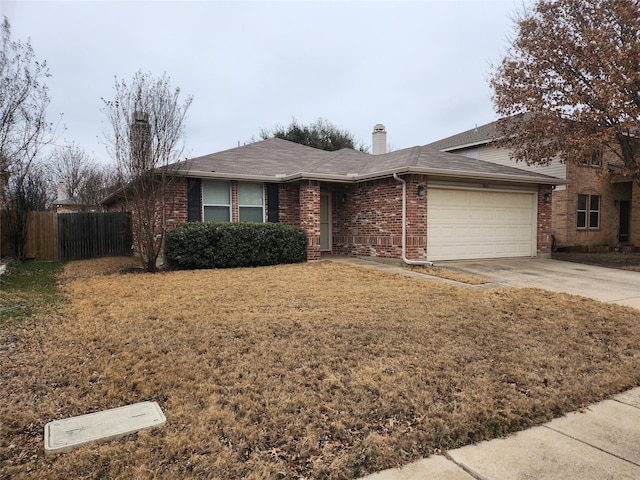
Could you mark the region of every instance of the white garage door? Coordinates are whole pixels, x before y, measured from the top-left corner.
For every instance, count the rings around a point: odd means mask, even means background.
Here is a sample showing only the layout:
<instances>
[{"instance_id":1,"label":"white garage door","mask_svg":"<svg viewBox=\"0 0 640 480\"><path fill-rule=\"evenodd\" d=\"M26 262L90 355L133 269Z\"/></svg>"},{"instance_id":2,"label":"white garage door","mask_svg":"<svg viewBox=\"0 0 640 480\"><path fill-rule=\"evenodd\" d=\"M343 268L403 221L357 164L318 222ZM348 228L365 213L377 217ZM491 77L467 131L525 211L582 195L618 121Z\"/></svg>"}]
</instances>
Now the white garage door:
<instances>
[{"instance_id":1,"label":"white garage door","mask_svg":"<svg viewBox=\"0 0 640 480\"><path fill-rule=\"evenodd\" d=\"M432 260L475 259L526 256L535 255L536 249L535 237L536 195L532 193L464 190L449 189L430 187L428 191L427 198L428 211L427 218L427 259Z\"/></svg>"}]
</instances>

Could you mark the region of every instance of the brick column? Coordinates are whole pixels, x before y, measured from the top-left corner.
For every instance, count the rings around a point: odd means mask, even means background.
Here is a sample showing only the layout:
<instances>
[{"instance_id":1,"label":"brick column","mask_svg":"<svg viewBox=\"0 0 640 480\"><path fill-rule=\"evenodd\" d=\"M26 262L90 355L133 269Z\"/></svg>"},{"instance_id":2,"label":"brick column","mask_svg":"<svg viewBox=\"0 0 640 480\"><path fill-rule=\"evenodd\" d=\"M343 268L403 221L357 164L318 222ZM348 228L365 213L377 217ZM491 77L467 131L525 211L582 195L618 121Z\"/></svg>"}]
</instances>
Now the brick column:
<instances>
[{"instance_id":1,"label":"brick column","mask_svg":"<svg viewBox=\"0 0 640 480\"><path fill-rule=\"evenodd\" d=\"M239 220L238 192L238 181L230 181L231 191L231 206L232 204L231 213L231 222L238 222Z\"/></svg>"},{"instance_id":2,"label":"brick column","mask_svg":"<svg viewBox=\"0 0 640 480\"><path fill-rule=\"evenodd\" d=\"M640 186L635 180L632 184L632 194L630 212L630 232L629 243L633 245L636 249L640 248Z\"/></svg>"},{"instance_id":3,"label":"brick column","mask_svg":"<svg viewBox=\"0 0 640 480\"><path fill-rule=\"evenodd\" d=\"M406 258L410 260L424 260L426 257L427 235L427 194L426 190L427 180L427 176L423 175L413 175L405 177L406 185ZM418 196L418 189L420 185L423 190L423 196Z\"/></svg>"},{"instance_id":4,"label":"brick column","mask_svg":"<svg viewBox=\"0 0 640 480\"><path fill-rule=\"evenodd\" d=\"M300 225L306 233L307 237L307 261L320 260L320 186L318 181L312 180L301 182L299 195L300 203Z\"/></svg>"},{"instance_id":5,"label":"brick column","mask_svg":"<svg viewBox=\"0 0 640 480\"><path fill-rule=\"evenodd\" d=\"M545 194L552 195L552 187L549 185L540 185L538 189L537 202L537 217L536 221L537 229L537 255L541 257L550 257L551 253L552 236L552 202L546 203L544 199Z\"/></svg>"}]
</instances>

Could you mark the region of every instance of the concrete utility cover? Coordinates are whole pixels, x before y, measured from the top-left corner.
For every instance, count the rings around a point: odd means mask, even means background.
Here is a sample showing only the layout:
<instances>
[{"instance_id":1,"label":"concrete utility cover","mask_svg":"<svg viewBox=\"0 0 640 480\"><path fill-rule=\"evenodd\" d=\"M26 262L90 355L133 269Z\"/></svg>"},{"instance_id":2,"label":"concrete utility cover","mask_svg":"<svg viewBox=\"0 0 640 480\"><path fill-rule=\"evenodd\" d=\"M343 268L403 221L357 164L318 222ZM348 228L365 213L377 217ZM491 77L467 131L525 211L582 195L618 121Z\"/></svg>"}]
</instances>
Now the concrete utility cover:
<instances>
[{"instance_id":1,"label":"concrete utility cover","mask_svg":"<svg viewBox=\"0 0 640 480\"><path fill-rule=\"evenodd\" d=\"M122 407L47 423L44 430L45 455L69 451L89 442L111 440L141 430L161 426L166 423L166 418L157 403L148 401Z\"/></svg>"}]
</instances>

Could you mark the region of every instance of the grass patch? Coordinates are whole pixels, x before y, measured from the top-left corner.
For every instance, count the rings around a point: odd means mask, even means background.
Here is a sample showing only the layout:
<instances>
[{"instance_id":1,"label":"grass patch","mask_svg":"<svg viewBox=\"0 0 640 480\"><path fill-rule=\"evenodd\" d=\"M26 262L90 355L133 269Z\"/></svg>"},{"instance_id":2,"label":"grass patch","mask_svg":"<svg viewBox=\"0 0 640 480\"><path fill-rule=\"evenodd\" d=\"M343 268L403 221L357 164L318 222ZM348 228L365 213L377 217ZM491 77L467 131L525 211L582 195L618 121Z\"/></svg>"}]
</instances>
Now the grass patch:
<instances>
[{"instance_id":1,"label":"grass patch","mask_svg":"<svg viewBox=\"0 0 640 480\"><path fill-rule=\"evenodd\" d=\"M478 291L332 262L313 263L248 269L185 271L156 274L77 274L63 286L69 302L55 314L25 329L12 325L0 331L5 346L0 359L3 376L0 386L0 477L46 479L71 478L151 479L216 478L347 479L417 460L439 449L448 449L522 429L640 384L640 312L633 309L535 289L493 289ZM167 418L167 426L51 457L43 457L42 430L46 422L145 400L158 401ZM85 263L81 271L91 271L91 263Z\"/></svg>"},{"instance_id":2,"label":"grass patch","mask_svg":"<svg viewBox=\"0 0 640 480\"><path fill-rule=\"evenodd\" d=\"M142 273L144 270L140 258L132 257L107 257L99 259L83 260L70 262L66 264L64 270L58 276L59 283L66 284L75 281L81 281L95 277L105 276L111 274L127 272L137 272Z\"/></svg>"},{"instance_id":3,"label":"grass patch","mask_svg":"<svg viewBox=\"0 0 640 480\"><path fill-rule=\"evenodd\" d=\"M10 263L7 270L0 278L0 327L15 321L31 317L42 310L46 310L58 304L64 298L57 286L56 275L63 270L62 264L47 262Z\"/></svg>"}]
</instances>

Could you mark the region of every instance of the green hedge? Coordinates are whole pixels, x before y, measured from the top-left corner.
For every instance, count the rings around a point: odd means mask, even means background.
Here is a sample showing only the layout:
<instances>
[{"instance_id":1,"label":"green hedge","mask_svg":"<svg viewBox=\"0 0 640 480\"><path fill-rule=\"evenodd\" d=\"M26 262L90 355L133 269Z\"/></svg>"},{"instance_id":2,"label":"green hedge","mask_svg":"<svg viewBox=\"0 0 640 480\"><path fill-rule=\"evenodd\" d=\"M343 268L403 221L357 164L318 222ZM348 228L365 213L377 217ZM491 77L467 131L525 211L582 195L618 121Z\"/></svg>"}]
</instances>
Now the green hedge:
<instances>
[{"instance_id":1,"label":"green hedge","mask_svg":"<svg viewBox=\"0 0 640 480\"><path fill-rule=\"evenodd\" d=\"M302 262L306 261L306 250L307 240L304 231L300 228L274 223L259 223L241 222L237 223L221 222L188 222L166 232L165 245L165 258L170 268L179 269L225 268L250 267Z\"/></svg>"}]
</instances>

